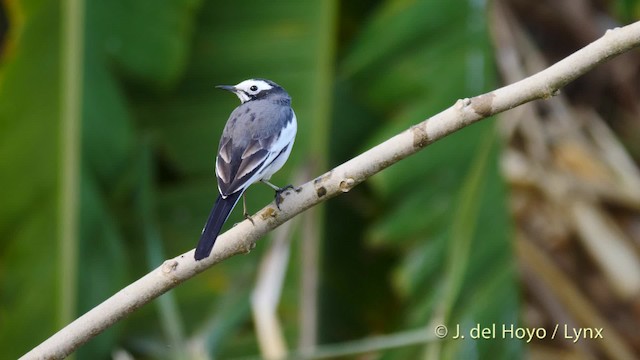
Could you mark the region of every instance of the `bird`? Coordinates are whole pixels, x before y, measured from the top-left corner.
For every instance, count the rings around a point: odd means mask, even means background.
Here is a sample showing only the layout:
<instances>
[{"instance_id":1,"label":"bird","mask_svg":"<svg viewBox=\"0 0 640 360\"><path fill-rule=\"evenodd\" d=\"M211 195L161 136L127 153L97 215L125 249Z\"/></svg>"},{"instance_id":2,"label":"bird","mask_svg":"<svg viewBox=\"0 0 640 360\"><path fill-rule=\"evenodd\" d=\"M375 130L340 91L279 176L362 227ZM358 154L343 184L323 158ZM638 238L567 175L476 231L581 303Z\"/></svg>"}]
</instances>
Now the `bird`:
<instances>
[{"instance_id":1,"label":"bird","mask_svg":"<svg viewBox=\"0 0 640 360\"><path fill-rule=\"evenodd\" d=\"M295 140L297 129L297 118L291 106L291 98L285 89L271 80L256 78L243 81L234 86L222 85L215 87L234 93L242 103L232 111L222 133L215 162L215 171L219 193L205 225L195 251L194 257L197 262L208 257L223 226L241 196L243 197L244 217L253 222L246 210L245 192L249 186L257 182L262 182L276 191L276 204L278 209L281 201L281 192L293 186L289 185L281 188L269 182L272 175L282 168L289 157Z\"/></svg>"}]
</instances>

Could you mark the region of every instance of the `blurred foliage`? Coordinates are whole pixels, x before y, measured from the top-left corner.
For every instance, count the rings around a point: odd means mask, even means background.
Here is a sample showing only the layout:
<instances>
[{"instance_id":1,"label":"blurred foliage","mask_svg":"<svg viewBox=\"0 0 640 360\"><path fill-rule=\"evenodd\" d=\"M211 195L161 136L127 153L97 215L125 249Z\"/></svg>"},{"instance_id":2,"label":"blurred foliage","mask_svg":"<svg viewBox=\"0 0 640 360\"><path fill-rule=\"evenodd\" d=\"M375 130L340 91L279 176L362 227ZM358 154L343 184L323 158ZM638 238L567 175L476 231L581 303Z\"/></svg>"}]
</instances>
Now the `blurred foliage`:
<instances>
[{"instance_id":1,"label":"blurred foliage","mask_svg":"<svg viewBox=\"0 0 640 360\"><path fill-rule=\"evenodd\" d=\"M617 0L609 3L612 8L615 14L620 20L626 23L631 22L635 20L640 19L640 1L636 0Z\"/></svg>"},{"instance_id":2,"label":"blurred foliage","mask_svg":"<svg viewBox=\"0 0 640 360\"><path fill-rule=\"evenodd\" d=\"M59 63L58 58L59 38L56 30L59 13L56 3L29 1L19 5L14 2L7 8L12 26L12 39L5 37L8 45L3 46L2 72L0 76L0 185L3 190L2 203L0 207L0 281L2 285L0 296L0 345L7 358L16 358L35 344L34 339L43 339L54 331L57 318L56 305L56 258L57 244L55 240L57 203L56 199L58 159L55 155L58 148L58 123L55 117L59 111L57 92L60 77L58 71ZM47 35L47 41L41 41L43 33Z\"/></svg>"},{"instance_id":3,"label":"blurred foliage","mask_svg":"<svg viewBox=\"0 0 640 360\"><path fill-rule=\"evenodd\" d=\"M253 76L274 79L290 92L299 120L299 133L291 160L273 181L286 185L293 170L312 161L322 167L315 176L466 97L482 93L496 85L484 1L425 0L228 2L216 1L103 1L86 3L80 224L77 314L81 314L168 258L193 248L216 194L213 165L219 134L238 99L213 88L218 84L232 84ZM430 326L434 320L468 329L476 324L517 324L520 304L511 243L513 237L505 205L506 191L496 165L500 147L490 119L447 137L327 204L322 243L319 344L330 343ZM3 2L10 22L0 57L0 185L4 191L0 215L0 346L7 358L16 358L52 334L59 325L59 252L57 234L60 156L60 8L55 0ZM188 343L202 341L207 351L221 359L259 354L248 301L260 255L268 243L262 241L250 255L230 259L162 297L81 348L78 358L108 358L113 350L122 347L139 358L188 358ZM389 350L381 356L386 359L405 359L428 355L444 358L521 358L524 343L500 338L489 340L444 341ZM279 311L290 349L297 347L300 257L294 250ZM248 207L254 211L272 199L272 192L259 185L248 190ZM618 0L610 6L623 19L638 17L639 1ZM242 218L236 210L227 227Z\"/></svg>"},{"instance_id":4,"label":"blurred foliage","mask_svg":"<svg viewBox=\"0 0 640 360\"><path fill-rule=\"evenodd\" d=\"M325 252L325 312L340 311L343 316L323 316L327 324L320 329L330 341L365 336L373 330L384 332L429 325L434 318L445 324L459 324L463 327L479 323L518 323L518 300L503 187L496 164L496 141L491 121L486 121L433 144L427 150L397 164L372 178L366 185L330 203L327 222L343 224L353 217L360 217L363 223L348 234L352 242L345 253L342 225L329 230ZM442 1L405 2L389 1L380 4L374 12L361 19L362 27L345 49L338 70L339 80L334 116L332 162L338 163L451 105L458 99L487 91L494 84L491 55L486 26L486 10L481 3L461 2L457 5ZM437 352L446 358L515 358L523 350L518 342L497 340L478 342L472 340L437 343L444 348ZM385 359L417 358L421 353L433 354L433 348L411 347L387 352ZM353 266L353 258L377 269L367 271L376 281L360 281L361 272L344 271ZM354 288L370 301L358 298L345 302ZM345 16L358 17L361 11L354 9ZM351 325L345 326L344 319L354 318ZM397 314L391 321L387 314Z\"/></svg>"}]
</instances>

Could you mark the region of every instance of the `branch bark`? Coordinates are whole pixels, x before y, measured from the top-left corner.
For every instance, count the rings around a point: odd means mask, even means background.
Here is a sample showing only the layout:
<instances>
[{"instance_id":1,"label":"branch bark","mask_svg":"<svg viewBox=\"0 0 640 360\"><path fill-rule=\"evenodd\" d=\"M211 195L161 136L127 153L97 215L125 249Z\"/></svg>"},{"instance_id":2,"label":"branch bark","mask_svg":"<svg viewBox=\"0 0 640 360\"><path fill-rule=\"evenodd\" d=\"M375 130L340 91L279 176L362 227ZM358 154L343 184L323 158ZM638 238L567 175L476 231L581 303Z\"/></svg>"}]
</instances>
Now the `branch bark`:
<instances>
[{"instance_id":1,"label":"branch bark","mask_svg":"<svg viewBox=\"0 0 640 360\"><path fill-rule=\"evenodd\" d=\"M255 226L246 220L220 236L210 257L198 262L193 259L193 250L166 261L159 267L117 293L71 323L25 355L22 359L56 359L63 358L122 318L164 293L212 266L234 255L250 252L257 240L273 229L309 208L349 190L378 172L411 155L440 139L482 119L537 99L551 98L559 89L601 63L613 57L640 45L640 21L627 26L607 31L604 36L543 71L515 83L476 97L458 100L453 106L397 135L294 190L287 191L280 212L272 202L253 216Z\"/></svg>"}]
</instances>

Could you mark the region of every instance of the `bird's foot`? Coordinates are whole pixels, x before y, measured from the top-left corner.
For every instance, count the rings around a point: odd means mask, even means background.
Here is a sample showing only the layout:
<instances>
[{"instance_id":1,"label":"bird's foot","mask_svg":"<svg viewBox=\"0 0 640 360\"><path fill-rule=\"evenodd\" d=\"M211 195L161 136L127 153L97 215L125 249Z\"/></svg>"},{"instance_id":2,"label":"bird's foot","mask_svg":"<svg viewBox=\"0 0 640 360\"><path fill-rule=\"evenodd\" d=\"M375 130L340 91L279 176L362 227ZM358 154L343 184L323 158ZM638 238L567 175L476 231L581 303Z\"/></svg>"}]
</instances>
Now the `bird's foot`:
<instances>
[{"instance_id":1,"label":"bird's foot","mask_svg":"<svg viewBox=\"0 0 640 360\"><path fill-rule=\"evenodd\" d=\"M283 199L282 195L285 191L290 189L294 189L294 187L290 184L288 185L283 187L276 190L275 191L275 200L277 208L280 210L280 205L284 199Z\"/></svg>"},{"instance_id":2,"label":"bird's foot","mask_svg":"<svg viewBox=\"0 0 640 360\"><path fill-rule=\"evenodd\" d=\"M243 204L243 217L248 220L255 226L255 224L252 218L248 212L247 210L246 201L246 193L244 193L242 194Z\"/></svg>"},{"instance_id":3,"label":"bird's foot","mask_svg":"<svg viewBox=\"0 0 640 360\"><path fill-rule=\"evenodd\" d=\"M255 222L254 221L249 213L244 212L243 215L245 219L250 221L252 224L253 225L255 226Z\"/></svg>"}]
</instances>

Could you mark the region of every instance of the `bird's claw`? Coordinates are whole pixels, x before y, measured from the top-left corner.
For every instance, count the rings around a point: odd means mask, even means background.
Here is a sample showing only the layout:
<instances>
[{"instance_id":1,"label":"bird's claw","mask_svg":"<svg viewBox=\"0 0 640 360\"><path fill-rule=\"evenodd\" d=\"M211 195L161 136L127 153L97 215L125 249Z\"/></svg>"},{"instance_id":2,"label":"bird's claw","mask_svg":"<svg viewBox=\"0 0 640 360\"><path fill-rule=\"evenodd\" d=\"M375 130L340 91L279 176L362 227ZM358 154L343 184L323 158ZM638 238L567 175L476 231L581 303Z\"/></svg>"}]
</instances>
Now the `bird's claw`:
<instances>
[{"instance_id":1,"label":"bird's claw","mask_svg":"<svg viewBox=\"0 0 640 360\"><path fill-rule=\"evenodd\" d=\"M247 220L249 220L252 224L253 225L255 226L255 222L254 221L250 215L249 213L243 213L244 218Z\"/></svg>"},{"instance_id":2,"label":"bird's claw","mask_svg":"<svg viewBox=\"0 0 640 360\"><path fill-rule=\"evenodd\" d=\"M281 210L279 205L282 203L283 199L282 195L285 191L290 189L294 189L293 185L289 184L289 185L282 187L275 191L275 202L278 209L279 210Z\"/></svg>"}]
</instances>

